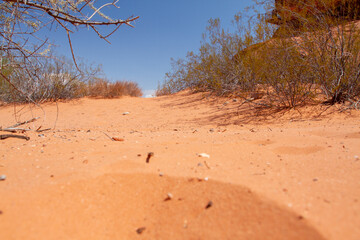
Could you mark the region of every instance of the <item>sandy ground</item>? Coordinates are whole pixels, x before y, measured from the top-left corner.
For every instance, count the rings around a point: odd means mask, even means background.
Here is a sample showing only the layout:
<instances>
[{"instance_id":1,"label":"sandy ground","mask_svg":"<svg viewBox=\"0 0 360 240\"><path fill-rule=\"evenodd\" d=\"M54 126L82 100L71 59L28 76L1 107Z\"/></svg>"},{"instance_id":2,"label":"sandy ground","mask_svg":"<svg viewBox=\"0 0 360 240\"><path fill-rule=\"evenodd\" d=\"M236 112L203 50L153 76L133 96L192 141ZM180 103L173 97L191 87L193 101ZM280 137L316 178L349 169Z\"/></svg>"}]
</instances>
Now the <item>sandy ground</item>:
<instances>
[{"instance_id":1,"label":"sandy ground","mask_svg":"<svg viewBox=\"0 0 360 240\"><path fill-rule=\"evenodd\" d=\"M6 179L0 182L0 239L203 239L360 239L360 112L339 113L335 108L309 107L283 112L259 112L239 107L239 101L207 98L202 94L181 94L152 99L126 98L109 100L93 99L84 99L58 104L59 112L55 103L42 105L42 109L26 106L17 106L15 111L13 106L0 107L0 126L5 127L35 117L42 117L35 122L22 126L28 128L57 128L42 133L28 132L29 141L11 138L0 141L0 174L6 175ZM154 156L146 163L148 152L153 152ZM120 138L125 141L113 141L107 136ZM210 158L197 156L205 152Z\"/></svg>"}]
</instances>

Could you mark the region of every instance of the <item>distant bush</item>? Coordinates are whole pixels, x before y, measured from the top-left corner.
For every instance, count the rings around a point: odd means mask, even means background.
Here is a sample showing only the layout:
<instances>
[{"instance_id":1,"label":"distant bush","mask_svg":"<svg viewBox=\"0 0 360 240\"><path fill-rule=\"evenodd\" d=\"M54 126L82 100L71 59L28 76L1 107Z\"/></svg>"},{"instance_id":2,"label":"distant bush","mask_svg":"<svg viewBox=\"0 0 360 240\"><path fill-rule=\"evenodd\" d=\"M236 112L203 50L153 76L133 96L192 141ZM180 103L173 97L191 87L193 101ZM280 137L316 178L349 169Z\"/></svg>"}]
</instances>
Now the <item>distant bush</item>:
<instances>
[{"instance_id":1,"label":"distant bush","mask_svg":"<svg viewBox=\"0 0 360 240\"><path fill-rule=\"evenodd\" d=\"M44 102L78 98L86 96L92 96L108 98L112 98L122 96L133 96L138 97L142 95L141 90L136 83L127 81L112 83L105 79L99 77L102 71L100 66L89 66L79 61L78 66L81 70L81 73L77 70L72 61L60 57L47 60L43 60L42 64L34 67L34 71L37 71L36 79L26 79L27 74L22 72L22 68L15 71L10 67L3 67L1 70L6 79L0 77L0 101L4 103L19 102ZM5 61L2 66L7 66Z\"/></svg>"},{"instance_id":2,"label":"distant bush","mask_svg":"<svg viewBox=\"0 0 360 240\"><path fill-rule=\"evenodd\" d=\"M0 78L0 101L7 102L36 102L55 101L63 99L70 99L82 97L87 95L87 87L86 82L90 79L98 74L101 70L99 66L95 67L89 66L81 62L78 64L81 69L81 73L76 69L73 62L63 57L52 57L48 59L42 59L35 61L33 65L26 69L21 68L19 69L8 67L10 69L5 76L8 79ZM28 78L29 73L24 71L32 71L31 75L37 78Z\"/></svg>"},{"instance_id":3,"label":"distant bush","mask_svg":"<svg viewBox=\"0 0 360 240\"><path fill-rule=\"evenodd\" d=\"M109 81L105 79L98 78L94 80L89 82L88 88L89 90L88 95L94 97L113 98L123 96L141 97L143 94L137 83L128 81L124 81L110 82Z\"/></svg>"}]
</instances>

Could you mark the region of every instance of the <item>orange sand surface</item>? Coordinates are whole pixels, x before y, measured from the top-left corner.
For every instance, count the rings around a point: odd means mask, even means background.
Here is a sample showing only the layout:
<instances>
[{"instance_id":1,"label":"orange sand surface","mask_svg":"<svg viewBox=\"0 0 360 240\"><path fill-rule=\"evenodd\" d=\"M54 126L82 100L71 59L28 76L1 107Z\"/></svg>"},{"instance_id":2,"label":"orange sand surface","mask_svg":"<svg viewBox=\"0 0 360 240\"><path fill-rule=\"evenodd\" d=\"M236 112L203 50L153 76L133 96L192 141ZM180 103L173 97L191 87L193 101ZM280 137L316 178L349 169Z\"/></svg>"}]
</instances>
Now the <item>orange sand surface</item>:
<instances>
[{"instance_id":1,"label":"orange sand surface","mask_svg":"<svg viewBox=\"0 0 360 240\"><path fill-rule=\"evenodd\" d=\"M139 98L103 99L82 99L59 104L51 103L42 105L42 109L32 106L0 106L0 126L5 127L36 117L41 119L20 127L35 129L56 128L42 133L31 131L26 133L30 140L11 138L0 141L0 175L6 175L6 179L0 182L0 240L19 239L257 239L360 239L360 111L341 113L334 107L306 107L295 110L275 112L258 112L232 100L209 98L204 94L190 94L183 92L177 95L150 99ZM153 152L154 156L146 163L148 152ZM111 141L112 136L124 141ZM207 154L211 157L199 157L201 153Z\"/></svg>"}]
</instances>

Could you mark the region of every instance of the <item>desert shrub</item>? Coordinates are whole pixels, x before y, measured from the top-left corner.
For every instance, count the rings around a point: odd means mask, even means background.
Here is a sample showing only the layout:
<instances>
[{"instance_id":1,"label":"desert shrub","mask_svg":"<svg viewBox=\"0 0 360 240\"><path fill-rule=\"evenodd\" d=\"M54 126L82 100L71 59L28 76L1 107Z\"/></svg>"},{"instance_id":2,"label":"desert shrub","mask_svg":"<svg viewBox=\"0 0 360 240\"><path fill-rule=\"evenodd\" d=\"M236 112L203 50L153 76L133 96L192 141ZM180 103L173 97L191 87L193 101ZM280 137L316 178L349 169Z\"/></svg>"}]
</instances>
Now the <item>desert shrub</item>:
<instances>
[{"instance_id":1,"label":"desert shrub","mask_svg":"<svg viewBox=\"0 0 360 240\"><path fill-rule=\"evenodd\" d=\"M88 95L92 97L101 96L105 96L107 92L107 89L108 81L104 79L100 78L96 78L89 82L88 87Z\"/></svg>"},{"instance_id":2,"label":"desert shrub","mask_svg":"<svg viewBox=\"0 0 360 240\"><path fill-rule=\"evenodd\" d=\"M108 84L108 89L109 87L108 97L113 98L113 97L126 96L139 97L143 95L143 94L137 83L129 81L116 81L118 82Z\"/></svg>"},{"instance_id":3,"label":"desert shrub","mask_svg":"<svg viewBox=\"0 0 360 240\"><path fill-rule=\"evenodd\" d=\"M317 83L329 100L327 102L331 104L339 103L345 101L352 101L360 97L360 25L356 27L355 22L342 22L334 27L330 27L323 29L316 36L304 36L304 43L302 44L302 48L307 54L306 58L310 66L309 70L316 78Z\"/></svg>"},{"instance_id":4,"label":"desert shrub","mask_svg":"<svg viewBox=\"0 0 360 240\"><path fill-rule=\"evenodd\" d=\"M360 53L360 24L354 20L360 19L360 2L356 1L333 0L329 1L321 0L316 1L294 1L294 5L303 11L289 11L288 6L278 6L276 11L284 12L293 19L289 22L285 21L281 23L279 29L287 29L286 31L278 32L277 37L289 39L295 49L303 55L304 60L308 67L304 70L310 73L309 77L313 77L316 83L321 89L324 95L328 98L327 103L332 104L348 101L356 101L360 95L359 89ZM291 23L296 19L297 25Z\"/></svg>"},{"instance_id":5,"label":"desert shrub","mask_svg":"<svg viewBox=\"0 0 360 240\"><path fill-rule=\"evenodd\" d=\"M6 101L7 97L13 94L12 91L11 93L12 88L9 82L7 82L1 75L0 78L0 101ZM8 62L6 58L2 57L1 58L1 63L0 61L1 67L1 72L5 77L9 77L11 74L13 70L12 69L7 63Z\"/></svg>"},{"instance_id":6,"label":"desert shrub","mask_svg":"<svg viewBox=\"0 0 360 240\"><path fill-rule=\"evenodd\" d=\"M233 31L221 29L220 19L210 19L206 31L203 35L203 39L198 53L188 52L186 59L172 60L172 71L165 74L165 82L158 86L157 95L169 94L180 91L187 88L193 91L210 91L220 95L228 95L240 89L245 90L253 89L256 84L253 80L252 72L246 67L252 64L250 60L244 62L243 53L247 48L253 45L269 39L274 29L270 25L262 26L261 24L255 32L249 27L245 27L241 14L234 15L233 26ZM256 25L264 17L260 15L251 21L251 25Z\"/></svg>"},{"instance_id":7,"label":"desert shrub","mask_svg":"<svg viewBox=\"0 0 360 240\"><path fill-rule=\"evenodd\" d=\"M92 97L114 98L117 97L126 96L139 97L143 95L143 94L137 83L129 81L117 81L113 83L105 79L101 78L97 78L92 81L89 82L88 87L88 95Z\"/></svg>"},{"instance_id":8,"label":"desert shrub","mask_svg":"<svg viewBox=\"0 0 360 240\"><path fill-rule=\"evenodd\" d=\"M25 69L23 68L15 68L6 74L7 80L1 78L0 85L0 100L6 103L15 102L35 102L54 101L66 99L70 99L82 97L87 95L86 81L101 73L101 69L100 66L92 66L79 61L78 67L82 69L80 73L76 68L73 62L63 57L53 57L51 58L38 60ZM33 71L33 78L29 78L27 71Z\"/></svg>"},{"instance_id":9,"label":"desert shrub","mask_svg":"<svg viewBox=\"0 0 360 240\"><path fill-rule=\"evenodd\" d=\"M262 49L258 52L259 56L266 64L262 64L260 68L255 69L259 81L266 90L267 95L268 105L273 105L279 107L295 107L311 100L316 95L315 81L315 77L309 70L309 61L295 48L291 42L279 39L268 43L267 47Z\"/></svg>"},{"instance_id":10,"label":"desert shrub","mask_svg":"<svg viewBox=\"0 0 360 240\"><path fill-rule=\"evenodd\" d=\"M272 9L271 14L258 14L256 18L251 18L245 28L237 14L234 21L238 26L234 32L229 32L221 29L219 20L210 20L205 36L198 53L189 53L186 59L174 62L172 72L166 74L165 82L158 87L158 94L168 94L188 88L194 91L208 91L219 94L235 94L246 98L249 94L253 94L261 89L261 93L266 93L266 106L279 107L295 107L317 99L319 93L327 98L326 103L333 104L346 101L352 102L354 106L358 106L360 95L360 22L354 21L360 18L360 5L358 1L331 0L301 1L278 1L274 7L273 1L255 1L259 4L265 4L267 9Z\"/></svg>"}]
</instances>

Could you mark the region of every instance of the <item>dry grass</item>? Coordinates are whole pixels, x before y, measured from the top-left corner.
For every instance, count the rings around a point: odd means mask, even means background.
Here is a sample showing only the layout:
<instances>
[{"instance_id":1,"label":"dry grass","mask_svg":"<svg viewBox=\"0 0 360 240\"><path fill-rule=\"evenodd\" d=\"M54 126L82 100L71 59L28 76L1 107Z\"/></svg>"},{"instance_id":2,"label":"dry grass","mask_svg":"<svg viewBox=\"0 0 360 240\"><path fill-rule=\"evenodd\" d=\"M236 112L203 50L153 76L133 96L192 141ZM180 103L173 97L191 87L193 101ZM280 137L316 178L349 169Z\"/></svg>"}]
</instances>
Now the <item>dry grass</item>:
<instances>
[{"instance_id":1,"label":"dry grass","mask_svg":"<svg viewBox=\"0 0 360 240\"><path fill-rule=\"evenodd\" d=\"M88 95L92 97L114 98L124 96L141 97L143 94L137 83L128 81L119 81L112 83L107 80L103 79L97 79L94 81L89 83L89 93Z\"/></svg>"}]
</instances>

